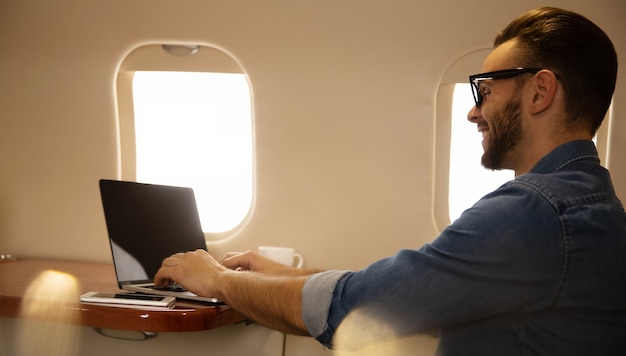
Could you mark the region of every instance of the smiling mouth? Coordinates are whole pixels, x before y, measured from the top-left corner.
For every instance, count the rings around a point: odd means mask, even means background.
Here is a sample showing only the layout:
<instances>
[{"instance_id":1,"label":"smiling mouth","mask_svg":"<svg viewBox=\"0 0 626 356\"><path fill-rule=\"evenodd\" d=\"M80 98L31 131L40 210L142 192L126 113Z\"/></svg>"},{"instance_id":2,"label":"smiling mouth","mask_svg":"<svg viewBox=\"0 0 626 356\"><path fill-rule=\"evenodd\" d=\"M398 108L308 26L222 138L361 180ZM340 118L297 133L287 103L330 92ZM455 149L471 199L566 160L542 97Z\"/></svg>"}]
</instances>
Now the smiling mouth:
<instances>
[{"instance_id":1,"label":"smiling mouth","mask_svg":"<svg viewBox=\"0 0 626 356\"><path fill-rule=\"evenodd\" d=\"M489 140L490 135L488 126L484 124L480 124L479 126L478 124L478 132L482 135L483 141L482 140L483 149L486 149L486 145L488 140Z\"/></svg>"}]
</instances>

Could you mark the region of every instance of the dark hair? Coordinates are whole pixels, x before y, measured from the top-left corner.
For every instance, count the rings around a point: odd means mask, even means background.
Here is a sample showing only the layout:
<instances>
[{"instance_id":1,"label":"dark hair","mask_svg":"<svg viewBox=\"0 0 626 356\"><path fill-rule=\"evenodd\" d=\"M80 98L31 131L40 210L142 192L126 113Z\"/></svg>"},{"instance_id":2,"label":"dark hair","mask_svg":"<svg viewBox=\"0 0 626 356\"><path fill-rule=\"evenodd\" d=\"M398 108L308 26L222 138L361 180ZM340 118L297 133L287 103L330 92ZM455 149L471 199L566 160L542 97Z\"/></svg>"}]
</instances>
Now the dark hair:
<instances>
[{"instance_id":1,"label":"dark hair","mask_svg":"<svg viewBox=\"0 0 626 356\"><path fill-rule=\"evenodd\" d=\"M495 47L512 39L517 39L519 43L521 67L533 67L550 69L557 75L564 89L565 110L574 125L583 124L593 133L597 131L609 107L615 86L617 71L617 57L613 44L606 34L595 24L583 16L566 10L550 7L542 7L528 12L518 17L499 33L495 40Z\"/></svg>"}]
</instances>

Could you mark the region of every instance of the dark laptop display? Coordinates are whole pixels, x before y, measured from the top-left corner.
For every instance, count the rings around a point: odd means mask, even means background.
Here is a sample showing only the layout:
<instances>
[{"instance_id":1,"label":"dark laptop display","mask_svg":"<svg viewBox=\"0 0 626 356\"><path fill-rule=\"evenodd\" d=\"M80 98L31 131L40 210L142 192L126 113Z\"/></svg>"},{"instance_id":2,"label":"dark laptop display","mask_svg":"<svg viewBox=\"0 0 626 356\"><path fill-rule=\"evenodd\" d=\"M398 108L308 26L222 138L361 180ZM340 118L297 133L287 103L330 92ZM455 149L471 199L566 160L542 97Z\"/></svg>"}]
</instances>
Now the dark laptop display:
<instances>
[{"instance_id":1,"label":"dark laptop display","mask_svg":"<svg viewBox=\"0 0 626 356\"><path fill-rule=\"evenodd\" d=\"M189 188L111 180L100 180L100 191L118 284L120 288L145 292L144 287L150 288L157 294L174 295L181 298L216 301L212 298L200 298L188 292L183 295L172 292L154 291L152 286L153 278L164 258L176 253L207 248L201 226L193 190ZM135 287L141 287L140 291Z\"/></svg>"}]
</instances>

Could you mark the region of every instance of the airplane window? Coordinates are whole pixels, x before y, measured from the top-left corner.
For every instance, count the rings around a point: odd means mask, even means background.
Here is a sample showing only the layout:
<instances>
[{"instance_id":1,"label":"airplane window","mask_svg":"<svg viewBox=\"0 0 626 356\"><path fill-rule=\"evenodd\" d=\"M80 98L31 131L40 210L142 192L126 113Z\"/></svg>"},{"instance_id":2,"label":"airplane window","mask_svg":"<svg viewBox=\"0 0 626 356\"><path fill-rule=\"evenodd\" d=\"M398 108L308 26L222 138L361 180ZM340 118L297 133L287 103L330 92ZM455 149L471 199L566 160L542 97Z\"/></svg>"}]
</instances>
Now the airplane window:
<instances>
[{"instance_id":1,"label":"airplane window","mask_svg":"<svg viewBox=\"0 0 626 356\"><path fill-rule=\"evenodd\" d=\"M121 179L149 183L192 187L195 193L202 226L208 240L228 237L231 230L240 227L248 217L253 204L254 192L254 147L251 90L244 70L230 54L211 46L180 44L150 44L134 48L122 61L117 73L116 87L117 91L119 150L118 173Z\"/></svg>"},{"instance_id":2,"label":"airplane window","mask_svg":"<svg viewBox=\"0 0 626 356\"><path fill-rule=\"evenodd\" d=\"M481 143L482 137L477 131L476 125L471 123L467 119L467 114L474 104L470 84L460 83L454 86L452 105L451 136L450 147L450 164L448 201L450 221L456 220L462 212L471 206L486 194L494 190L504 183L514 178L514 172L510 170L493 171L485 169L480 163L483 150Z\"/></svg>"},{"instance_id":3,"label":"airplane window","mask_svg":"<svg viewBox=\"0 0 626 356\"><path fill-rule=\"evenodd\" d=\"M252 201L252 137L250 93L246 78L240 73L175 72L166 71L136 71L133 78L132 91L134 112L136 163L136 180L142 182L193 187L195 193L204 232L225 232L237 226L247 215Z\"/></svg>"}]
</instances>

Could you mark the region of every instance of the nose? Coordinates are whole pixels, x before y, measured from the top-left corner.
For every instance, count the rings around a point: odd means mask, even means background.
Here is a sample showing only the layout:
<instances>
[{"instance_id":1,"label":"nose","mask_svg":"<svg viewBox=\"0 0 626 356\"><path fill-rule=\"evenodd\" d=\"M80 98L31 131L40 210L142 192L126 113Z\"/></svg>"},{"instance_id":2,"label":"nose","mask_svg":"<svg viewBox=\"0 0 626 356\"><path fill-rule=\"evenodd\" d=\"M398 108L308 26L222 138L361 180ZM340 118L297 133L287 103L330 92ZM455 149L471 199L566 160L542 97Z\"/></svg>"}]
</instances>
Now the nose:
<instances>
[{"instance_id":1,"label":"nose","mask_svg":"<svg viewBox=\"0 0 626 356\"><path fill-rule=\"evenodd\" d=\"M477 123L481 118L482 117L480 109L476 106L473 106L468 113L467 117L468 121L472 122L473 123Z\"/></svg>"}]
</instances>

